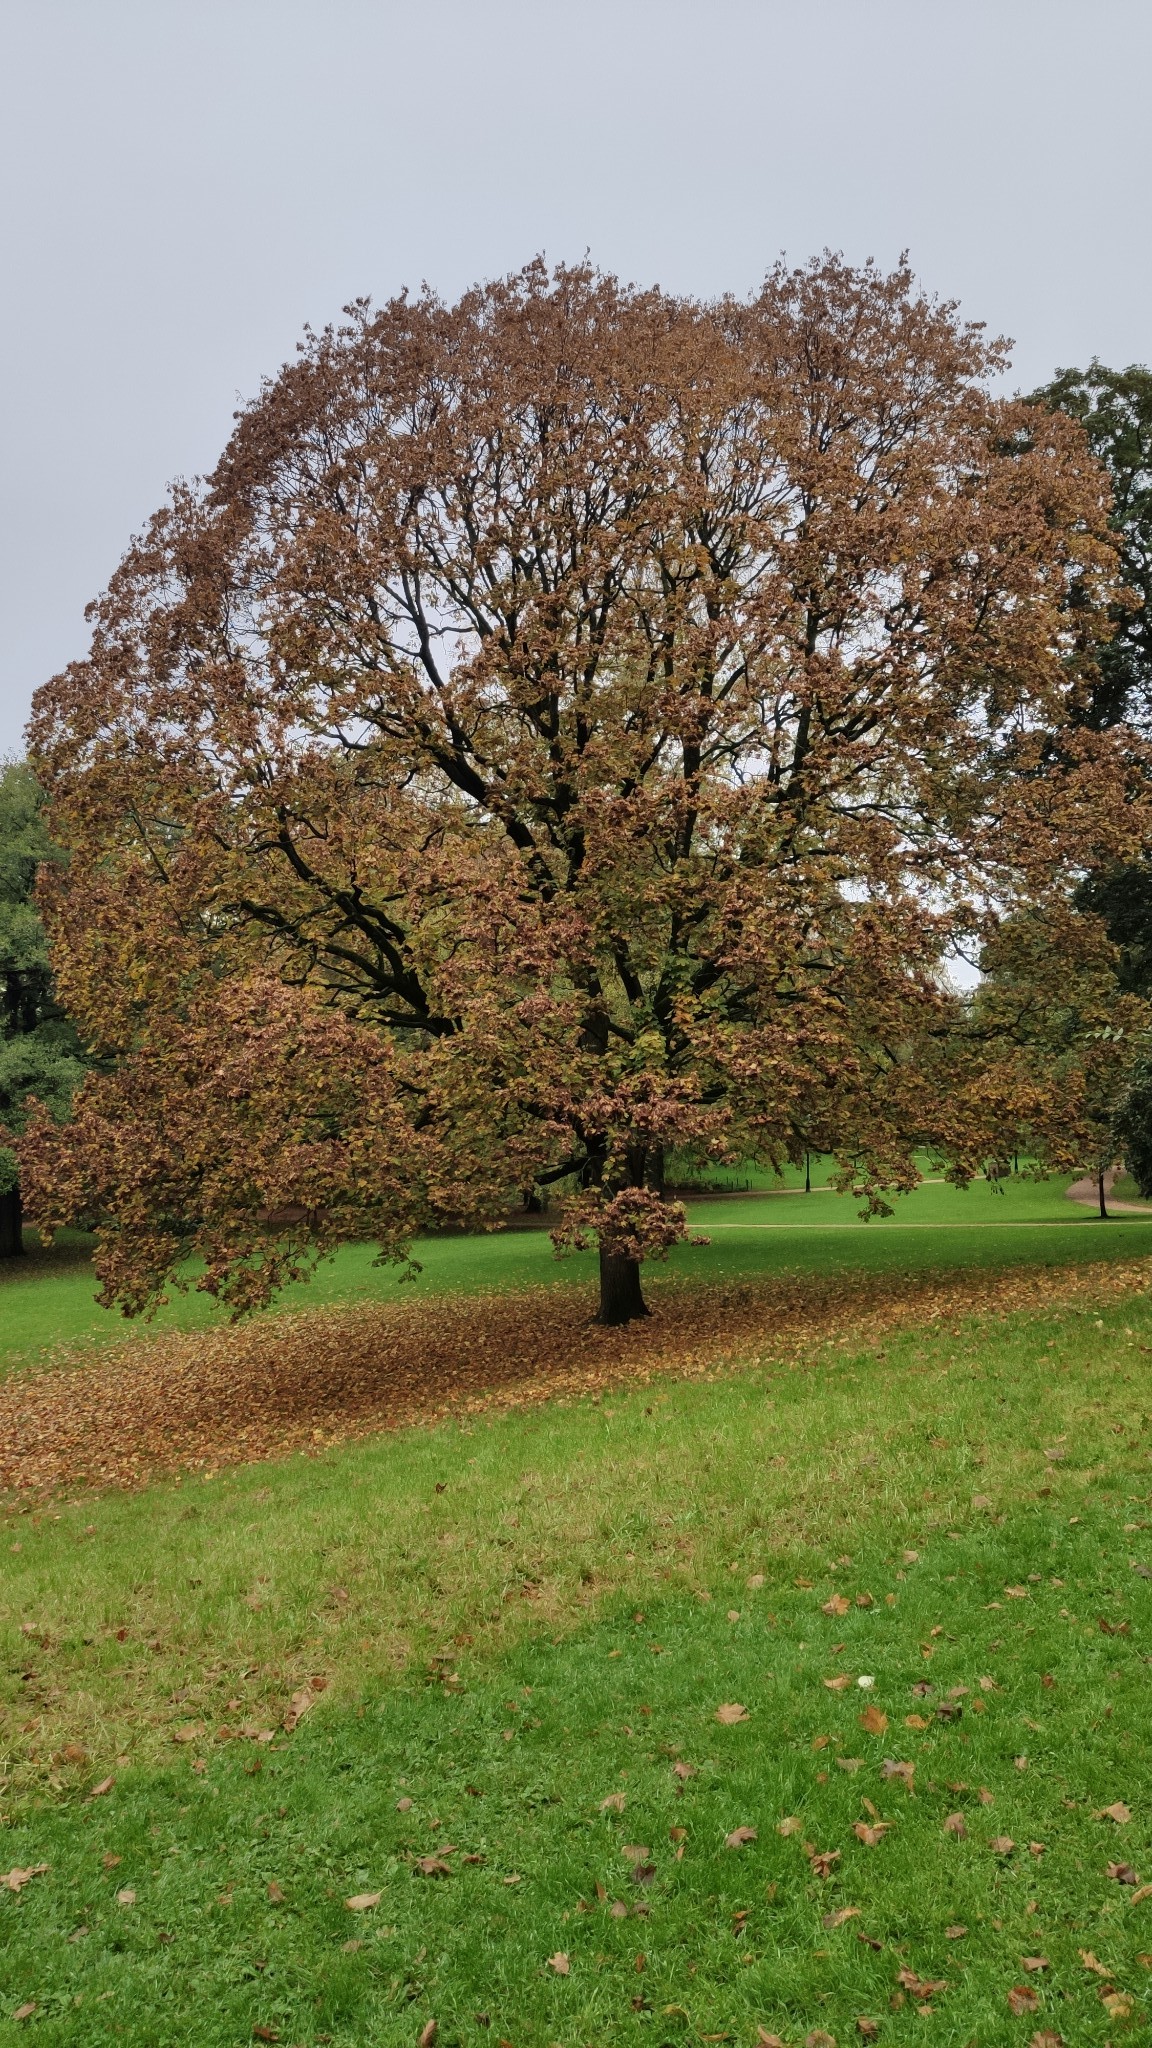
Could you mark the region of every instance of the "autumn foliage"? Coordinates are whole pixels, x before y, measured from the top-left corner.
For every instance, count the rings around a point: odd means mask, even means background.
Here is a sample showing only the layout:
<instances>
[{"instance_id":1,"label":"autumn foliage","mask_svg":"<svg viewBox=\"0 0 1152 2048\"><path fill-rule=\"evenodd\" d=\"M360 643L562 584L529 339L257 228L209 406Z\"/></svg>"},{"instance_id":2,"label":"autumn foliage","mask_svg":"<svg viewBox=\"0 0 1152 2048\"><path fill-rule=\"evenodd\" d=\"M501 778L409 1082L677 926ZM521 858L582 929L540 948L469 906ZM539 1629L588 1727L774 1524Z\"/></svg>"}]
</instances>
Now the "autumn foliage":
<instances>
[{"instance_id":1,"label":"autumn foliage","mask_svg":"<svg viewBox=\"0 0 1152 2048\"><path fill-rule=\"evenodd\" d=\"M964 1174L1013 1119L1041 1113L964 1033L941 963L957 943L979 944L1015 906L1065 898L1076 862L1130 845L1135 830L1119 735L1066 731L1068 702L1117 591L1107 489L1075 422L986 392L1003 351L912 282L831 259L771 274L753 299L705 304L629 288L588 269L528 270L446 306L432 295L351 309L344 327L318 334L244 412L213 476L175 489L95 607L91 654L40 692L31 736L71 865L45 887L61 993L110 1068L87 1083L70 1131L35 1125L23 1153L29 1208L42 1219L97 1222L107 1297L144 1307L191 1251L205 1259L204 1284L243 1309L339 1238L373 1236L394 1256L426 1225L496 1221L519 1189L556 1187L561 1242L594 1235L601 1247L605 1320L642 1313L638 1261L668 1247L684 1223L662 1192L668 1152L772 1162L830 1151L866 1200L915 1181L914 1149L933 1144Z\"/></svg>"}]
</instances>

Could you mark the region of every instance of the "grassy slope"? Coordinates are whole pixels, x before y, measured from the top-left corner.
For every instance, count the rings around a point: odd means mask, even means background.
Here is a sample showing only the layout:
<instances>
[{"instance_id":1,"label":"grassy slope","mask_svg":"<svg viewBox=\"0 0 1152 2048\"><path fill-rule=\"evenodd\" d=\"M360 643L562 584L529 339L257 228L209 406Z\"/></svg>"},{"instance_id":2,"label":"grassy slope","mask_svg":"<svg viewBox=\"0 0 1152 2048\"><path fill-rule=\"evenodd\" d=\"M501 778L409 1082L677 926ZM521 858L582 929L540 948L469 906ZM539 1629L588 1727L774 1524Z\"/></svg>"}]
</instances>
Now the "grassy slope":
<instances>
[{"instance_id":1,"label":"grassy slope","mask_svg":"<svg viewBox=\"0 0 1152 2048\"><path fill-rule=\"evenodd\" d=\"M1063 1196L1064 1183L1018 1181L999 1194L981 1182L964 1191L930 1183L897 1202L894 1217L861 1222L853 1198L782 1191L742 1200L704 1199L691 1205L692 1226L712 1237L709 1247L682 1246L672 1256L671 1267L687 1276L717 1280L789 1270L823 1272L842 1267L908 1270L1125 1257L1152 1243L1152 1219L1120 1215L1105 1226ZM545 1231L515 1231L484 1236L425 1239L416 1249L424 1271L415 1283L401 1282L395 1267L376 1267L371 1246L346 1246L305 1285L285 1292L281 1305L295 1307L391 1296L411 1283L423 1294L554 1283L595 1286L593 1254L557 1261ZM0 1265L0 1372L34 1360L57 1347L123 1337L124 1321L96 1307L86 1240L68 1237L49 1253ZM195 1292L174 1298L157 1319L159 1327L197 1328L221 1319L213 1303Z\"/></svg>"},{"instance_id":2,"label":"grassy slope","mask_svg":"<svg viewBox=\"0 0 1152 2048\"><path fill-rule=\"evenodd\" d=\"M752 2046L760 2024L796 2043L817 2026L847 2042L859 2014L875 2016L884 2041L1023 2042L1043 2023L1074 2044L1145 2039L1152 1908L1105 1874L1113 1858L1152 1878L1152 1778L1143 1744L1152 1590L1129 1561L1152 1563L1148 1518L1152 1304L1143 1294L1093 1315L1068 1308L907 1334L872 1355L832 1344L803 1371L750 1374L362 1444L330 1456L12 1518L2 1599L9 1756L33 1746L38 1762L11 1772L5 1862L51 1868L0 1904L0 2014L32 2001L42 2043L241 2044L260 2026L287 2043L408 2044L436 2017L439 2043L677 2042L718 2034ZM221 1722L276 1724L290 1690L310 1671L332 1682L298 1732L275 1745L210 1739ZM1105 2008L1079 1950L1093 1951L1129 2012ZM901 1967L949 1987L893 2007ZM852 1833L869 1800L893 1827L875 1848ZM411 1860L449 1842L451 1878L421 1877ZM916 1764L915 1797L880 1773L884 1756ZM875 1676L871 1691L828 1692L821 1681L838 1672ZM803 1841L842 1854L826 1881L810 1870ZM841 1618L821 1613L834 1589L873 1597ZM1038 1986L1038 2015L1012 2017L1007 1991ZM651 1849L652 1880L635 1884L623 1847ZM968 1686L958 1723L932 1718L954 1686ZM726 1729L713 1716L722 1700L745 1703L749 1721ZM67 1738L88 1745L89 1764L49 1761ZM881 1735L859 1726L866 1700L889 1716ZM433 1657L447 1645L460 1686L443 1685ZM1093 1815L1118 1798L1133 1809L1126 1826ZM379 1906L353 1916L343 1898L379 1890ZM756 1826L756 1843L726 1850L727 1831ZM191 1720L206 1736L178 1749L171 1733ZM107 1796L82 1797L107 1770L118 1780ZM833 1929L823 1919L846 1905L861 1912ZM678 1791L675 1752L697 1770ZM1019 1846L1001 1859L987 1845L1002 1834ZM0 2044L28 2030L0 2016ZM967 1839L942 1830L961 1811Z\"/></svg>"}]
</instances>

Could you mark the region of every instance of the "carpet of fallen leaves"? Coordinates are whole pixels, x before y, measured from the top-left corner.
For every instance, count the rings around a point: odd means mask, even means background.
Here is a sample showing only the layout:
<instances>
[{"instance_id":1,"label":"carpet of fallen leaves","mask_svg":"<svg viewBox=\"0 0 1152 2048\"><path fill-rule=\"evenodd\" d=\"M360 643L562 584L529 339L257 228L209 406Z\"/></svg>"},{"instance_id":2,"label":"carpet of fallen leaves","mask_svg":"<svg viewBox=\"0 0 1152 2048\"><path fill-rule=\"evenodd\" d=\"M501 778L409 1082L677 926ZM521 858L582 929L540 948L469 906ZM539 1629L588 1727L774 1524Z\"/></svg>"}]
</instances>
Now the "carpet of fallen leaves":
<instances>
[{"instance_id":1,"label":"carpet of fallen leaves","mask_svg":"<svg viewBox=\"0 0 1152 2048\"><path fill-rule=\"evenodd\" d=\"M1050 1306L1057 1300L1109 1300L1150 1285L1147 1261L1107 1265L910 1276L845 1274L719 1287L658 1281L650 1287L651 1318L622 1329L602 1329L589 1320L588 1297L569 1285L481 1295L417 1299L272 1315L219 1331L144 1335L0 1383L0 1487L49 1495L78 1487L135 1487L166 1474L253 1462L318 1449L386 1430L552 1399L571 1399L665 1375L708 1377L754 1362L804 1363L830 1336L851 1333L864 1346L903 1326Z\"/></svg>"}]
</instances>

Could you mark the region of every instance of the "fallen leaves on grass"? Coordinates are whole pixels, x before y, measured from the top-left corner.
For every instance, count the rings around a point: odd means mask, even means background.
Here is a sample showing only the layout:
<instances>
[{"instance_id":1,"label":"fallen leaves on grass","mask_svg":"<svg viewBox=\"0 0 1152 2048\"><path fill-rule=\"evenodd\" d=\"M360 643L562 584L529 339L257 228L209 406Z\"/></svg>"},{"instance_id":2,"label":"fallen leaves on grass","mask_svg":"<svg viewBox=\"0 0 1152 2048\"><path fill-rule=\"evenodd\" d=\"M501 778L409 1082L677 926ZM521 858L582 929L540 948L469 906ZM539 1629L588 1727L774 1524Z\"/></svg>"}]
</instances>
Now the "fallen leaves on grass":
<instances>
[{"instance_id":1,"label":"fallen leaves on grass","mask_svg":"<svg viewBox=\"0 0 1152 2048\"><path fill-rule=\"evenodd\" d=\"M965 1818L962 1812L957 1811L948 1815L942 1824L944 1831L962 1840L967 1838L967 1828Z\"/></svg>"},{"instance_id":2,"label":"fallen leaves on grass","mask_svg":"<svg viewBox=\"0 0 1152 2048\"><path fill-rule=\"evenodd\" d=\"M739 1703L725 1703L716 1708L715 1719L725 1725L732 1725L749 1719L749 1710L743 1705Z\"/></svg>"},{"instance_id":3,"label":"fallen leaves on grass","mask_svg":"<svg viewBox=\"0 0 1152 2048\"><path fill-rule=\"evenodd\" d=\"M932 1980L922 1979L910 1968L904 1967L898 1971L897 1982L916 1999L923 1999L948 1988L947 1980Z\"/></svg>"},{"instance_id":4,"label":"fallen leaves on grass","mask_svg":"<svg viewBox=\"0 0 1152 2048\"><path fill-rule=\"evenodd\" d=\"M860 1916L860 1909L853 1906L847 1906L823 1916L822 1924L825 1929L831 1931L837 1929L851 1919Z\"/></svg>"},{"instance_id":5,"label":"fallen leaves on grass","mask_svg":"<svg viewBox=\"0 0 1152 2048\"><path fill-rule=\"evenodd\" d=\"M1037 1973L1047 1970L1050 1966L1049 1959L1044 1956L1026 1956L1021 1958L1022 1968L1031 1973Z\"/></svg>"},{"instance_id":6,"label":"fallen leaves on grass","mask_svg":"<svg viewBox=\"0 0 1152 2048\"><path fill-rule=\"evenodd\" d=\"M822 1603L821 1612L830 1617L842 1617L850 1611L851 1602L844 1596L835 1592L826 1603Z\"/></svg>"},{"instance_id":7,"label":"fallen leaves on grass","mask_svg":"<svg viewBox=\"0 0 1152 2048\"><path fill-rule=\"evenodd\" d=\"M552 1969L554 1973L560 1976L566 1976L570 1974L570 1959L568 1954L564 1952L557 1952L548 1958L548 1967Z\"/></svg>"},{"instance_id":8,"label":"fallen leaves on grass","mask_svg":"<svg viewBox=\"0 0 1152 2048\"><path fill-rule=\"evenodd\" d=\"M1100 1995L1102 2004L1111 2019L1126 2019L1131 2016L1134 2002L1129 1995L1118 1992L1101 1991Z\"/></svg>"},{"instance_id":9,"label":"fallen leaves on grass","mask_svg":"<svg viewBox=\"0 0 1152 2048\"><path fill-rule=\"evenodd\" d=\"M1013 1855L1016 1845L1014 1839L1004 1834L991 1839L988 1845L993 1854L1002 1857Z\"/></svg>"},{"instance_id":10,"label":"fallen leaves on grass","mask_svg":"<svg viewBox=\"0 0 1152 2048\"><path fill-rule=\"evenodd\" d=\"M881 1766L881 1776L887 1780L898 1778L911 1790L913 1784L915 1769L914 1763L885 1758Z\"/></svg>"},{"instance_id":11,"label":"fallen leaves on grass","mask_svg":"<svg viewBox=\"0 0 1152 2048\"><path fill-rule=\"evenodd\" d=\"M968 1927L961 1923L954 1923L945 1928L945 1938L952 1941L963 1939L968 1935Z\"/></svg>"},{"instance_id":12,"label":"fallen leaves on grass","mask_svg":"<svg viewBox=\"0 0 1152 2048\"><path fill-rule=\"evenodd\" d=\"M874 1824L858 1821L853 1824L853 1831L856 1836L866 1847L877 1847L892 1824L881 1822Z\"/></svg>"},{"instance_id":13,"label":"fallen leaves on grass","mask_svg":"<svg viewBox=\"0 0 1152 2048\"><path fill-rule=\"evenodd\" d=\"M282 1724L285 1732L292 1732L298 1725L300 1721L314 1706L321 1693L326 1689L327 1680L323 1678L314 1678L305 1686L294 1692L284 1715Z\"/></svg>"},{"instance_id":14,"label":"fallen leaves on grass","mask_svg":"<svg viewBox=\"0 0 1152 2048\"><path fill-rule=\"evenodd\" d=\"M725 1847L729 1849L737 1849L757 1841L758 1832L755 1827L743 1825L736 1828L725 1836Z\"/></svg>"},{"instance_id":15,"label":"fallen leaves on grass","mask_svg":"<svg viewBox=\"0 0 1152 2048\"><path fill-rule=\"evenodd\" d=\"M34 1877L45 1874L50 1867L45 1861L36 1865L22 1868L16 1867L4 1874L0 1874L0 1885L15 1893L19 1893Z\"/></svg>"},{"instance_id":16,"label":"fallen leaves on grass","mask_svg":"<svg viewBox=\"0 0 1152 2048\"><path fill-rule=\"evenodd\" d=\"M1106 1871L1108 1877L1123 1885L1138 1886L1139 1882L1137 1872L1130 1864L1122 1862L1109 1862Z\"/></svg>"},{"instance_id":17,"label":"fallen leaves on grass","mask_svg":"<svg viewBox=\"0 0 1152 2048\"><path fill-rule=\"evenodd\" d=\"M286 1895L279 1883L271 1880L267 1886L267 1898L271 1904L277 1905L286 1903Z\"/></svg>"},{"instance_id":18,"label":"fallen leaves on grass","mask_svg":"<svg viewBox=\"0 0 1152 2048\"><path fill-rule=\"evenodd\" d=\"M1006 1995L1009 2008L1014 2015L1019 2016L1036 2012L1039 2007L1039 1995L1032 1986L1013 1986Z\"/></svg>"},{"instance_id":19,"label":"fallen leaves on grass","mask_svg":"<svg viewBox=\"0 0 1152 2048\"><path fill-rule=\"evenodd\" d=\"M426 2023L419 2036L418 2048L433 2048L437 2037L438 2027L437 2021L433 2018Z\"/></svg>"},{"instance_id":20,"label":"fallen leaves on grass","mask_svg":"<svg viewBox=\"0 0 1152 2048\"><path fill-rule=\"evenodd\" d=\"M24 2003L14 2011L12 2016L15 2021L22 2022L33 2016L39 2008L36 2001L29 2001Z\"/></svg>"},{"instance_id":21,"label":"fallen leaves on grass","mask_svg":"<svg viewBox=\"0 0 1152 2048\"><path fill-rule=\"evenodd\" d=\"M1123 1801L1116 1801L1111 1805L1099 1810L1094 1814L1094 1818L1099 1819L1107 1818L1119 1825L1127 1825L1131 1819L1131 1811Z\"/></svg>"},{"instance_id":22,"label":"fallen leaves on grass","mask_svg":"<svg viewBox=\"0 0 1152 2048\"><path fill-rule=\"evenodd\" d=\"M884 1734L888 1727L888 1719L886 1714L872 1703L858 1716L859 1724L866 1732L873 1734Z\"/></svg>"},{"instance_id":23,"label":"fallen leaves on grass","mask_svg":"<svg viewBox=\"0 0 1152 2048\"><path fill-rule=\"evenodd\" d=\"M619 1814L624 1811L626 1803L626 1795L618 1792L609 1795L599 1802L599 1811L614 1811Z\"/></svg>"},{"instance_id":24,"label":"fallen leaves on grass","mask_svg":"<svg viewBox=\"0 0 1152 2048\"><path fill-rule=\"evenodd\" d=\"M800 1819L794 1816L789 1816L782 1819L777 1825L777 1831L781 1836L788 1837L800 1833L803 1825Z\"/></svg>"},{"instance_id":25,"label":"fallen leaves on grass","mask_svg":"<svg viewBox=\"0 0 1152 2048\"><path fill-rule=\"evenodd\" d=\"M181 1744L189 1744L197 1742L204 1736L206 1729L204 1722L192 1722L183 1725L173 1731L172 1741Z\"/></svg>"},{"instance_id":26,"label":"fallen leaves on grass","mask_svg":"<svg viewBox=\"0 0 1152 2048\"><path fill-rule=\"evenodd\" d=\"M851 1676L846 1674L839 1674L830 1678L825 1678L822 1682L827 1689L834 1691L841 1691L850 1687L853 1682Z\"/></svg>"},{"instance_id":27,"label":"fallen leaves on grass","mask_svg":"<svg viewBox=\"0 0 1152 2048\"><path fill-rule=\"evenodd\" d=\"M129 1907L135 1905L138 1897L135 1889L129 1887L119 1890L116 1894L116 1903L122 1906Z\"/></svg>"},{"instance_id":28,"label":"fallen leaves on grass","mask_svg":"<svg viewBox=\"0 0 1152 2048\"><path fill-rule=\"evenodd\" d=\"M695 1766L678 1759L672 1766L674 1776L681 1781L686 1781L698 1774Z\"/></svg>"},{"instance_id":29,"label":"fallen leaves on grass","mask_svg":"<svg viewBox=\"0 0 1152 2048\"><path fill-rule=\"evenodd\" d=\"M89 1800L107 1796L115 1786L115 1778L109 1776L92 1787L87 1796Z\"/></svg>"},{"instance_id":30,"label":"fallen leaves on grass","mask_svg":"<svg viewBox=\"0 0 1152 2048\"><path fill-rule=\"evenodd\" d=\"M355 1894L345 1899L344 1904L347 1909L356 1912L360 1912L370 1910L378 1905L383 1895L382 1891Z\"/></svg>"},{"instance_id":31,"label":"fallen leaves on grass","mask_svg":"<svg viewBox=\"0 0 1152 2048\"><path fill-rule=\"evenodd\" d=\"M483 1295L355 1303L346 1307L275 1313L240 1327L136 1336L45 1371L12 1373L0 1389L0 1486L47 1493L78 1485L138 1488L166 1471L218 1468L325 1447L386 1429L649 1381L660 1373L707 1378L716 1372L718 1343L730 1359L770 1328L774 1347L812 1352L824 1337L847 1328L871 1338L933 1316L1033 1308L1036 1276L1023 1267L994 1276L978 1269L948 1277L875 1274L809 1275L733 1288L658 1279L652 1285L652 1317L618 1330L590 1324L581 1287L556 1285ZM1139 1261L1044 1274L1047 1300L1116 1297L1147 1282Z\"/></svg>"},{"instance_id":32,"label":"fallen leaves on grass","mask_svg":"<svg viewBox=\"0 0 1152 2048\"><path fill-rule=\"evenodd\" d=\"M826 1879L831 1875L837 1862L841 1859L841 1852L837 1850L821 1852L813 1850L809 1857L809 1864L814 1876L820 1879Z\"/></svg>"},{"instance_id":33,"label":"fallen leaves on grass","mask_svg":"<svg viewBox=\"0 0 1152 2048\"><path fill-rule=\"evenodd\" d=\"M1040 2029L1032 2036L1028 2048L1066 2048L1063 2039L1057 2032L1046 2029Z\"/></svg>"},{"instance_id":34,"label":"fallen leaves on grass","mask_svg":"<svg viewBox=\"0 0 1152 2048\"><path fill-rule=\"evenodd\" d=\"M434 1878L448 1877L452 1874L450 1866L443 1858L433 1855L429 1855L416 1859L415 1868L423 1876Z\"/></svg>"}]
</instances>

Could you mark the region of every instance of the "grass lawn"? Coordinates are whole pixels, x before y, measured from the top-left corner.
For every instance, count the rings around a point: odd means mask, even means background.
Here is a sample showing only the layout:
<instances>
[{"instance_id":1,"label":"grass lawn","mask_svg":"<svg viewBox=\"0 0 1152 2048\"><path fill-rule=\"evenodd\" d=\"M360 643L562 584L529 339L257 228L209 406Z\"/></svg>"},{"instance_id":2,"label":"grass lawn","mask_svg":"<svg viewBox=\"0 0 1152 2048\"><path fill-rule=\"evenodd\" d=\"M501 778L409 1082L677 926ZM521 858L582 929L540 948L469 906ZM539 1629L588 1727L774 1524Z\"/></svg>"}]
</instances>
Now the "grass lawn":
<instances>
[{"instance_id":1,"label":"grass lawn","mask_svg":"<svg viewBox=\"0 0 1152 2048\"><path fill-rule=\"evenodd\" d=\"M931 1181L895 1203L894 1216L863 1222L852 1197L788 1187L740 1199L702 1198L689 1205L692 1226L712 1238L708 1247L677 1247L668 1264L672 1272L711 1281L851 1269L893 1271L1055 1264L1131 1256L1152 1245L1152 1216L1121 1215L1102 1225L1091 1212L1066 1200L1065 1181L1018 1181L999 1191L980 1181L963 1191ZM371 1245L348 1245L320 1267L310 1282L285 1291L277 1306L287 1309L393 1298L410 1285L418 1296L555 1284L596 1289L594 1253L556 1260L546 1230L514 1230L476 1237L450 1236L423 1239L415 1249L423 1270L415 1282L401 1281L397 1267L377 1266ZM65 1232L49 1253L35 1250L26 1261L0 1261L0 1374L51 1356L59 1348L121 1339L131 1329L202 1328L226 1319L203 1293L176 1294L150 1325L131 1325L95 1305L89 1239Z\"/></svg>"},{"instance_id":2,"label":"grass lawn","mask_svg":"<svg viewBox=\"0 0 1152 2048\"><path fill-rule=\"evenodd\" d=\"M1146 2041L1152 1964L1152 1779L1147 1740L1152 1618L1152 1300L1045 1301L1031 1311L910 1330L870 1349L830 1340L801 1362L417 1431L199 1482L11 1511L3 1538L4 1856L14 1872L49 1866L0 1896L0 2042L237 2045L254 2039L363 2048L428 2041L536 2048L780 2038L891 2042L1100 2044ZM973 1241L1085 1241L1073 1223L957 1232ZM897 1246L905 1264L921 1236L887 1225L803 1242ZM749 1237L795 1259L800 1235L770 1227ZM1133 1253L1147 1228L1138 1220L1105 1240Z\"/></svg>"}]
</instances>

